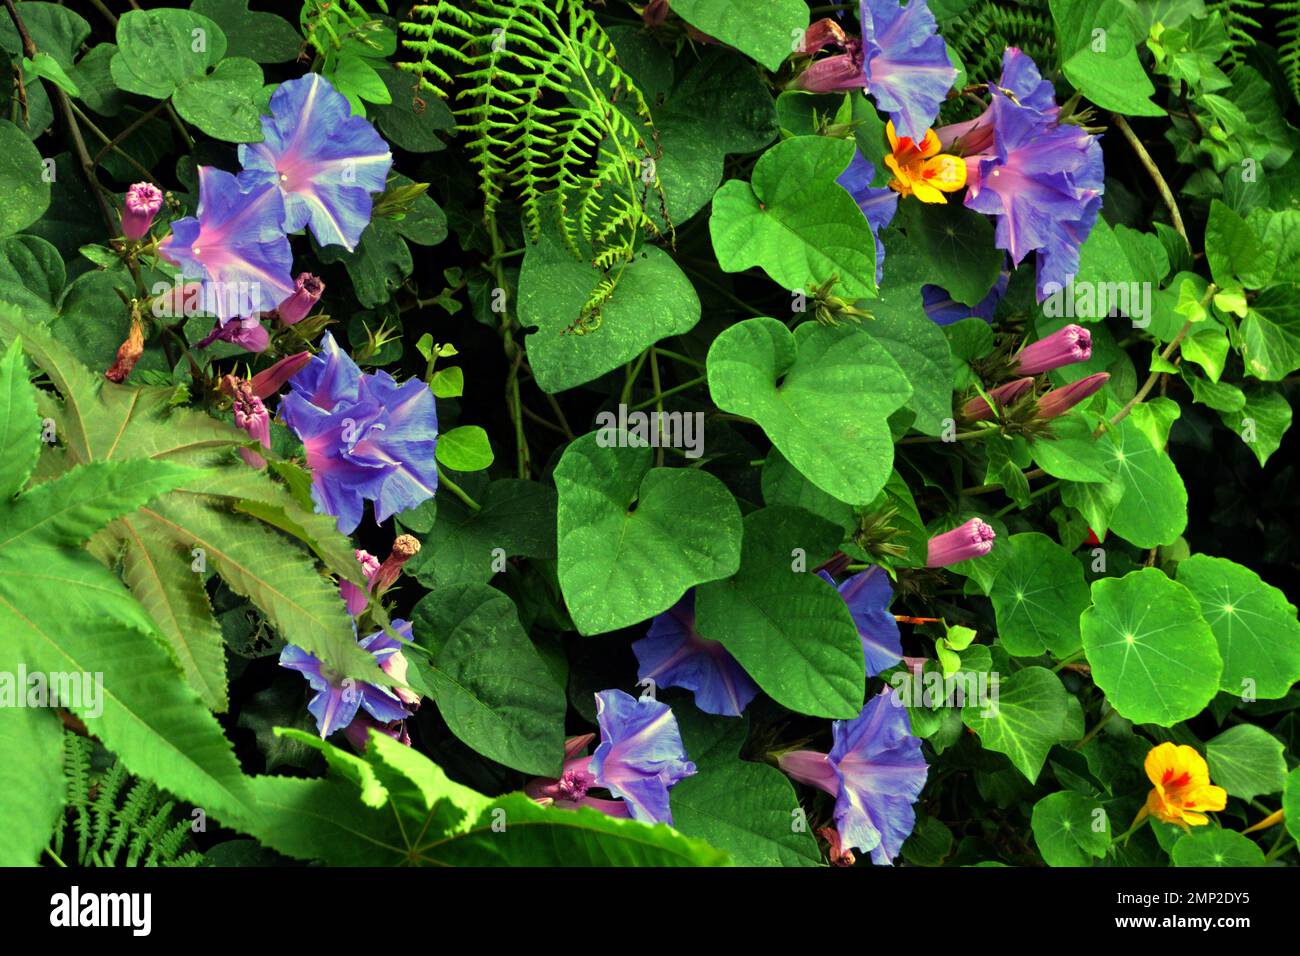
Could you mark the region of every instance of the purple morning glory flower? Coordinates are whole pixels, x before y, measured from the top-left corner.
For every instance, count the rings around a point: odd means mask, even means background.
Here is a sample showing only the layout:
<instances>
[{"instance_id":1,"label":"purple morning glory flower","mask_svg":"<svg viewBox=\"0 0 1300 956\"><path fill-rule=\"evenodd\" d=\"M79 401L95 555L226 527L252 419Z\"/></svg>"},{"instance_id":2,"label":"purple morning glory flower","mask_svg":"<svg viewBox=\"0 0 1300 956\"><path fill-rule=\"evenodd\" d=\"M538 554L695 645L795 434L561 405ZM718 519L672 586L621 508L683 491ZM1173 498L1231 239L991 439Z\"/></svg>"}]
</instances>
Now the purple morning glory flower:
<instances>
[{"instance_id":1,"label":"purple morning glory flower","mask_svg":"<svg viewBox=\"0 0 1300 956\"><path fill-rule=\"evenodd\" d=\"M371 218L373 193L382 192L393 160L388 146L365 118L352 115L347 99L319 74L313 73L282 83L269 100L270 116L262 116L263 142L241 145L237 153L244 169L239 180L249 186L275 185L284 199L283 230L289 233L308 226L321 245L338 244L352 252Z\"/></svg>"},{"instance_id":2,"label":"purple morning glory flower","mask_svg":"<svg viewBox=\"0 0 1300 956\"><path fill-rule=\"evenodd\" d=\"M372 684L347 677L329 667L307 651L293 645L286 645L281 654L279 662L281 666L301 672L316 692L307 709L315 717L321 737L325 738L350 724L362 708L377 721L385 724L405 719L411 714L405 698L416 698L407 691L401 697L395 689ZM405 680L406 663L401 654L401 643L381 630L359 642L362 647L369 651L384 670L400 680ZM411 624L394 618L391 626L407 641L411 641Z\"/></svg>"},{"instance_id":3,"label":"purple morning glory flower","mask_svg":"<svg viewBox=\"0 0 1300 956\"><path fill-rule=\"evenodd\" d=\"M888 609L893 597L893 590L887 574L879 567L873 566L846 579L836 587L847 605L862 640L868 678L895 666L902 658L901 636L895 615ZM834 578L824 570L817 573L834 586Z\"/></svg>"},{"instance_id":4,"label":"purple morning glory flower","mask_svg":"<svg viewBox=\"0 0 1300 956\"><path fill-rule=\"evenodd\" d=\"M1037 252L1037 298L1042 301L1054 285L1061 288L1078 272L1079 248L1096 222L1104 189L1104 165L1098 137L1077 126L1060 123L1050 84L1043 80L1032 59L1015 47L1004 51L1001 84L990 87L991 103L985 114L958 130L938 130L942 142L962 142L968 169L967 207L997 217L996 241L1017 266L1031 252ZM982 147L982 152L971 153L972 144Z\"/></svg>"},{"instance_id":5,"label":"purple morning glory flower","mask_svg":"<svg viewBox=\"0 0 1300 956\"><path fill-rule=\"evenodd\" d=\"M880 109L888 112L898 134L921 143L938 113L941 105L958 74L949 59L945 42L937 33L936 21L924 0L911 0L901 8L896 0L860 0L860 16L862 25L863 69L867 91Z\"/></svg>"},{"instance_id":6,"label":"purple morning glory flower","mask_svg":"<svg viewBox=\"0 0 1300 956\"><path fill-rule=\"evenodd\" d=\"M436 404L427 385L416 378L400 384L384 371L364 375L327 332L321 339L321 353L290 379L291 392L281 401L279 415L303 442L312 476L312 497L320 511L337 516L340 531L350 534L360 522L366 499L374 502L375 521L382 522L395 513L412 508L434 495L437 485L435 454L437 431Z\"/></svg>"},{"instance_id":7,"label":"purple morning glory flower","mask_svg":"<svg viewBox=\"0 0 1300 956\"><path fill-rule=\"evenodd\" d=\"M597 715L601 741L590 759L589 770L593 783L624 799L631 818L650 823L672 823L668 791L682 779L697 772L694 764L687 760L676 719L668 705L648 698L637 699L618 689L596 693Z\"/></svg>"},{"instance_id":8,"label":"purple morning glory flower","mask_svg":"<svg viewBox=\"0 0 1300 956\"><path fill-rule=\"evenodd\" d=\"M209 334L194 347L203 349L215 341L224 341L238 346L250 352L261 353L269 347L270 341L269 334L257 316L246 316L223 323L219 320Z\"/></svg>"},{"instance_id":9,"label":"purple morning glory flower","mask_svg":"<svg viewBox=\"0 0 1300 956\"><path fill-rule=\"evenodd\" d=\"M929 284L921 287L923 307L928 317L939 326L951 325L970 317L977 317L988 323L992 323L998 305L1005 295L1009 282L1010 274L1009 270L1004 269L988 294L980 302L973 306L968 306L954 300L946 290L938 286Z\"/></svg>"},{"instance_id":10,"label":"purple morning glory flower","mask_svg":"<svg viewBox=\"0 0 1300 956\"><path fill-rule=\"evenodd\" d=\"M292 254L281 224L285 210L278 190L265 185L243 191L235 176L213 167L199 166L199 199L196 217L186 217L173 222L171 233L159 243L158 252L189 278L202 280L201 310L216 315L221 323L271 310L295 290L290 274Z\"/></svg>"},{"instance_id":11,"label":"purple morning glory flower","mask_svg":"<svg viewBox=\"0 0 1300 956\"><path fill-rule=\"evenodd\" d=\"M561 777L557 778L535 778L525 785L524 791L531 799L563 809L575 810L585 806L615 818L630 819L628 804L622 801L591 796L588 791L598 786L590 768L592 757L586 754L587 747L594 738L594 733L566 739Z\"/></svg>"},{"instance_id":12,"label":"purple morning glory flower","mask_svg":"<svg viewBox=\"0 0 1300 956\"><path fill-rule=\"evenodd\" d=\"M661 687L680 687L693 692L696 706L703 712L724 716L739 716L758 692L758 687L720 642L701 637L695 630L694 593L689 591L676 606L655 617L645 637L633 643L632 648L639 662L638 681L652 679Z\"/></svg>"},{"instance_id":13,"label":"purple morning glory flower","mask_svg":"<svg viewBox=\"0 0 1300 956\"><path fill-rule=\"evenodd\" d=\"M834 819L842 847L870 853L876 865L890 865L915 825L914 803L918 800L929 771L921 752L921 741L911 733L907 710L892 689L888 688L868 702L854 720L832 722L833 745L830 754L798 750L779 757L780 768L797 781L816 787L835 797Z\"/></svg>"},{"instance_id":14,"label":"purple morning glory flower","mask_svg":"<svg viewBox=\"0 0 1300 956\"><path fill-rule=\"evenodd\" d=\"M876 255L876 280L878 284L882 281L885 250L879 239L879 232L891 222L896 212L899 196L896 191L887 187L874 187L870 185L875 176L876 171L872 163L858 150L850 164L838 178L837 183L851 195L867 220L875 239Z\"/></svg>"}]
</instances>

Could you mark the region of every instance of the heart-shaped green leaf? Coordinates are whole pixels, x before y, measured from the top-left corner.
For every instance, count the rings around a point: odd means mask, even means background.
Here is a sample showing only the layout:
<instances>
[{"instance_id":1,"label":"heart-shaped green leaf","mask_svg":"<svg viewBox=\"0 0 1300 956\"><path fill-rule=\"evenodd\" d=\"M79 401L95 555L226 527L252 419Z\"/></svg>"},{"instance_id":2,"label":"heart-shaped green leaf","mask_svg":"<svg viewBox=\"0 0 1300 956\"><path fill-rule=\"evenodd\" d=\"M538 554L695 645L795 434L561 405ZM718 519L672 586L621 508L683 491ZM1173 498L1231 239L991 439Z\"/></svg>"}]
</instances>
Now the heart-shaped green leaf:
<instances>
[{"instance_id":1,"label":"heart-shaped green leaf","mask_svg":"<svg viewBox=\"0 0 1300 956\"><path fill-rule=\"evenodd\" d=\"M740 272L757 265L788 290L806 290L837 277L839 293L850 300L875 296L875 242L868 224L852 197L835 181L854 157L853 141L817 136L796 136L769 149L755 164L751 183L733 179L723 184L714 196L710 230L717 261L726 272Z\"/></svg>"},{"instance_id":2,"label":"heart-shaped green leaf","mask_svg":"<svg viewBox=\"0 0 1300 956\"><path fill-rule=\"evenodd\" d=\"M849 720L861 711L866 675L861 639L843 598L832 585L809 570L830 556L842 538L842 529L799 508L772 506L745 516L741 565L735 576L698 587L696 594L696 617L699 634L722 643L762 689L777 702L797 712Z\"/></svg>"},{"instance_id":3,"label":"heart-shaped green leaf","mask_svg":"<svg viewBox=\"0 0 1300 956\"><path fill-rule=\"evenodd\" d=\"M774 318L755 318L736 324L719 335L708 352L707 367L710 391L719 408L755 419L786 458L820 489L849 504L869 504L888 480L892 469L894 447L887 419L912 395L908 380L884 346L857 327L833 328L807 322L792 332Z\"/></svg>"},{"instance_id":4,"label":"heart-shaped green leaf","mask_svg":"<svg viewBox=\"0 0 1300 956\"><path fill-rule=\"evenodd\" d=\"M738 506L727 488L713 475L691 468L652 468L653 450L648 447L601 447L604 432L582 436L568 446L553 474L558 493L558 573L562 592L577 630L584 635L598 634L640 623L674 605L690 586L734 574L740 563L741 518Z\"/></svg>"},{"instance_id":5,"label":"heart-shaped green leaf","mask_svg":"<svg viewBox=\"0 0 1300 956\"><path fill-rule=\"evenodd\" d=\"M991 694L984 700L967 698L962 709L962 719L979 737L985 748L1005 754L1030 782L1036 781L1050 749L1067 735L1067 725L1070 715L1068 694L1057 675L1042 667L1029 667L998 678L996 698Z\"/></svg>"},{"instance_id":6,"label":"heart-shaped green leaf","mask_svg":"<svg viewBox=\"0 0 1300 956\"><path fill-rule=\"evenodd\" d=\"M538 242L529 246L521 267L519 282L519 318L522 325L537 329L525 339L531 367L539 387L548 392L559 392L588 382L630 361L660 339L689 332L700 319L700 302L690 281L667 253L656 246L646 246L626 266L616 266L608 276L588 263L575 259L557 236L544 230ZM580 334L575 329L597 286L606 278L617 280L611 293L599 305L599 326Z\"/></svg>"}]
</instances>

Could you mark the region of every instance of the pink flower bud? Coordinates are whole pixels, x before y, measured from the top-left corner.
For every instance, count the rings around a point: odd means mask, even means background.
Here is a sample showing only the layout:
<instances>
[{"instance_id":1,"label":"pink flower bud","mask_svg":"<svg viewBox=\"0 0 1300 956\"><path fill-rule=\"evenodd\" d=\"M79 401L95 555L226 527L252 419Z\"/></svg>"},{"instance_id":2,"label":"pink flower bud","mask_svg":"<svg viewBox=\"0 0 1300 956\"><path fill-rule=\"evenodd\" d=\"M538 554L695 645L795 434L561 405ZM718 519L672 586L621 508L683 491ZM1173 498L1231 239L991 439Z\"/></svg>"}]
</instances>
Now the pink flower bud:
<instances>
[{"instance_id":1,"label":"pink flower bud","mask_svg":"<svg viewBox=\"0 0 1300 956\"><path fill-rule=\"evenodd\" d=\"M281 359L270 367L254 375L250 382L253 393L260 398L264 399L276 394L286 382L311 361L312 356L310 352L304 351Z\"/></svg>"},{"instance_id":2,"label":"pink flower bud","mask_svg":"<svg viewBox=\"0 0 1300 956\"><path fill-rule=\"evenodd\" d=\"M999 386L988 392L999 408L1004 408L1013 404L1033 389L1034 381L1033 377L1025 377ZM993 417L993 411L983 397L978 396L969 400L962 408L964 418L973 421L987 420Z\"/></svg>"},{"instance_id":3,"label":"pink flower bud","mask_svg":"<svg viewBox=\"0 0 1300 956\"><path fill-rule=\"evenodd\" d=\"M381 669L391 677L403 683L407 683L409 663L400 649L385 658L380 665ZM417 708L421 699L419 695L403 687L392 687L391 690L405 703Z\"/></svg>"},{"instance_id":4,"label":"pink flower bud","mask_svg":"<svg viewBox=\"0 0 1300 956\"><path fill-rule=\"evenodd\" d=\"M362 613L368 604L368 598L367 593L381 567L379 560L364 550L359 549L355 551L355 556L361 566L368 583L368 590L363 590L352 582L346 580L340 581L340 593L345 601L349 614L355 617Z\"/></svg>"},{"instance_id":5,"label":"pink flower bud","mask_svg":"<svg viewBox=\"0 0 1300 956\"><path fill-rule=\"evenodd\" d=\"M382 723L360 711L343 731L347 741L359 752L364 752L369 736L369 730L373 729L407 746L412 745L405 720Z\"/></svg>"},{"instance_id":6,"label":"pink flower bud","mask_svg":"<svg viewBox=\"0 0 1300 956\"><path fill-rule=\"evenodd\" d=\"M302 272L295 278L295 292L277 306L277 314L284 325L291 326L304 319L318 301L326 287L323 281L309 272Z\"/></svg>"},{"instance_id":7,"label":"pink flower bud","mask_svg":"<svg viewBox=\"0 0 1300 956\"><path fill-rule=\"evenodd\" d=\"M1046 420L1060 416L1079 403L1092 396L1104 386L1110 377L1107 372L1099 372L1048 392L1037 401L1037 419Z\"/></svg>"},{"instance_id":8,"label":"pink flower bud","mask_svg":"<svg viewBox=\"0 0 1300 956\"><path fill-rule=\"evenodd\" d=\"M996 535L993 528L979 518L973 518L961 526L943 534L937 535L928 541L927 567L934 568L945 567L966 560L986 555L991 551Z\"/></svg>"},{"instance_id":9,"label":"pink flower bud","mask_svg":"<svg viewBox=\"0 0 1300 956\"><path fill-rule=\"evenodd\" d=\"M265 448L270 448L270 417L260 398L253 394L247 382L238 382L235 389L234 412L235 425L245 431ZM240 453L246 463L255 468L263 468L266 463L263 457L248 449L240 449Z\"/></svg>"},{"instance_id":10,"label":"pink flower bud","mask_svg":"<svg viewBox=\"0 0 1300 956\"><path fill-rule=\"evenodd\" d=\"M121 215L121 223L124 237L132 241L142 239L148 232L163 203L163 193L155 186L146 182L138 182L129 187L125 198L123 211Z\"/></svg>"},{"instance_id":11,"label":"pink flower bud","mask_svg":"<svg viewBox=\"0 0 1300 956\"><path fill-rule=\"evenodd\" d=\"M396 537L389 556L378 570L372 583L372 589L376 595L381 595L396 582L404 563L420 551L420 543L414 536L407 534Z\"/></svg>"},{"instance_id":12,"label":"pink flower bud","mask_svg":"<svg viewBox=\"0 0 1300 956\"><path fill-rule=\"evenodd\" d=\"M670 9L669 0L649 0L641 14L645 25L652 28L661 26L667 18Z\"/></svg>"},{"instance_id":13,"label":"pink flower bud","mask_svg":"<svg viewBox=\"0 0 1300 956\"><path fill-rule=\"evenodd\" d=\"M1034 375L1079 362L1086 361L1091 357L1091 336L1088 330L1078 325L1071 324L1046 337L1023 348L1014 358L1016 372L1022 375Z\"/></svg>"},{"instance_id":14,"label":"pink flower bud","mask_svg":"<svg viewBox=\"0 0 1300 956\"><path fill-rule=\"evenodd\" d=\"M815 93L825 93L845 91L864 88L866 83L863 73L861 56L853 53L845 53L822 58L812 63L795 81L794 88Z\"/></svg>"}]
</instances>

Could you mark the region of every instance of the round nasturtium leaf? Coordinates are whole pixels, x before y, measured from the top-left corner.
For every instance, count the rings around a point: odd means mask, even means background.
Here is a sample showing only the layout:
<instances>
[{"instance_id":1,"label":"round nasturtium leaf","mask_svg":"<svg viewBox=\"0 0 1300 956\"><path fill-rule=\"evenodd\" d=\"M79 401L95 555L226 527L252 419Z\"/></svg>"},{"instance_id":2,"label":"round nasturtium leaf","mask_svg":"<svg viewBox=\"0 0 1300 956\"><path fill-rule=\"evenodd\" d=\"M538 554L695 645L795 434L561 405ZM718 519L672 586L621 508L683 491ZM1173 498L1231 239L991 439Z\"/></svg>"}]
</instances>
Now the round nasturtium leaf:
<instances>
[{"instance_id":1,"label":"round nasturtium leaf","mask_svg":"<svg viewBox=\"0 0 1300 956\"><path fill-rule=\"evenodd\" d=\"M6 236L20 231L38 220L49 206L51 188L40 153L23 132L9 120L0 119L0 236Z\"/></svg>"},{"instance_id":2,"label":"round nasturtium leaf","mask_svg":"<svg viewBox=\"0 0 1300 956\"><path fill-rule=\"evenodd\" d=\"M1061 659L1079 650L1079 616L1091 603L1081 564L1059 545L1041 533L1016 534L999 545L1006 553L989 591L996 617L999 643L1013 656L1037 656L1048 650Z\"/></svg>"},{"instance_id":3,"label":"round nasturtium leaf","mask_svg":"<svg viewBox=\"0 0 1300 956\"><path fill-rule=\"evenodd\" d=\"M1033 808L1031 822L1035 842L1044 860L1050 866L1091 866L1094 858L1103 858L1111 842L1110 822L1100 801L1082 794L1066 790L1050 794L1037 802Z\"/></svg>"},{"instance_id":4,"label":"round nasturtium leaf","mask_svg":"<svg viewBox=\"0 0 1300 956\"><path fill-rule=\"evenodd\" d=\"M1254 571L1226 559L1195 554L1177 565L1177 581L1189 589L1200 603L1202 613L1214 633L1224 664L1219 689L1246 699L1275 699L1285 696L1300 676L1300 627L1296 609L1281 591L1264 582Z\"/></svg>"},{"instance_id":5,"label":"round nasturtium leaf","mask_svg":"<svg viewBox=\"0 0 1300 956\"><path fill-rule=\"evenodd\" d=\"M733 179L723 184L714 195L710 231L718 264L726 272L741 272L757 265L786 289L810 291L812 287L836 279L836 294L851 300L876 296L875 242L869 224L854 200L836 181L855 155L853 142L821 136L795 136L769 149L755 164L751 183Z\"/></svg>"},{"instance_id":6,"label":"round nasturtium leaf","mask_svg":"<svg viewBox=\"0 0 1300 956\"><path fill-rule=\"evenodd\" d=\"M792 333L777 319L762 317L736 323L717 337L707 356L708 389L719 408L755 419L789 462L818 487L842 501L857 505L870 503L889 480L893 463L893 443L887 419L910 398L911 385L885 347L860 329L845 325L833 328L807 321Z\"/></svg>"},{"instance_id":7,"label":"round nasturtium leaf","mask_svg":"<svg viewBox=\"0 0 1300 956\"><path fill-rule=\"evenodd\" d=\"M1226 730L1206 743L1206 757L1212 782L1222 787L1232 796L1250 801L1258 796L1280 793L1285 785L1287 766L1283 742L1259 726L1249 724L1239 724Z\"/></svg>"},{"instance_id":8,"label":"round nasturtium leaf","mask_svg":"<svg viewBox=\"0 0 1300 956\"><path fill-rule=\"evenodd\" d=\"M694 469L652 467L654 452L650 447L600 447L601 433L590 433L569 444L553 474L558 493L558 573L562 594L579 633L586 635L599 634L640 623L674 605L690 586L732 575L739 568L742 527L740 509L724 484L710 473Z\"/></svg>"},{"instance_id":9,"label":"round nasturtium leaf","mask_svg":"<svg viewBox=\"0 0 1300 956\"><path fill-rule=\"evenodd\" d=\"M1193 831L1179 839L1170 852L1172 863L1178 867L1252 867L1265 865L1264 853L1256 843L1236 831L1213 828L1206 828Z\"/></svg>"},{"instance_id":10,"label":"round nasturtium leaf","mask_svg":"<svg viewBox=\"0 0 1300 956\"><path fill-rule=\"evenodd\" d=\"M1155 568L1144 568L1120 578L1101 579L1092 584L1093 605L1081 617L1082 644L1095 681L1118 712L1131 721L1169 726L1201 713L1218 691L1222 662L1215 639L1193 593Z\"/></svg>"},{"instance_id":11,"label":"round nasturtium leaf","mask_svg":"<svg viewBox=\"0 0 1300 956\"><path fill-rule=\"evenodd\" d=\"M1114 443L1111 462L1116 484L1123 490L1109 522L1111 531L1138 547L1149 548L1171 543L1185 530L1187 522L1187 493L1181 477L1166 451L1156 447L1131 416L1109 431Z\"/></svg>"},{"instance_id":12,"label":"round nasturtium leaf","mask_svg":"<svg viewBox=\"0 0 1300 956\"><path fill-rule=\"evenodd\" d=\"M1283 804L1285 827L1294 839L1300 841L1300 766L1291 770L1286 779L1284 787Z\"/></svg>"}]
</instances>

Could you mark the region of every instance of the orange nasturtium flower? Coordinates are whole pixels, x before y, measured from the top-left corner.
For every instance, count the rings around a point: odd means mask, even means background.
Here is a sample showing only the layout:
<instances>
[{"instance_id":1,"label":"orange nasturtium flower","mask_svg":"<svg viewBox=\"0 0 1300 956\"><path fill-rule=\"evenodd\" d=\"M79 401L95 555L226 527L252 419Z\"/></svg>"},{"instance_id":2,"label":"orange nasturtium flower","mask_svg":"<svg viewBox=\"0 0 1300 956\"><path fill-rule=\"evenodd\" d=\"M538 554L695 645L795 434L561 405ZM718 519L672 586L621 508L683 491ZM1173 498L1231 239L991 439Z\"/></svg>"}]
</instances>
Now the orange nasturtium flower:
<instances>
[{"instance_id":1,"label":"orange nasturtium flower","mask_svg":"<svg viewBox=\"0 0 1300 956\"><path fill-rule=\"evenodd\" d=\"M935 130L928 130L919 147L911 137L898 137L891 120L886 127L891 153L884 157L885 163L895 176L888 185L903 196L914 195L925 203L947 203L944 193L953 192L965 186L967 175L966 165L960 157L940 153L941 145Z\"/></svg>"},{"instance_id":2,"label":"orange nasturtium flower","mask_svg":"<svg viewBox=\"0 0 1300 956\"><path fill-rule=\"evenodd\" d=\"M1148 814L1162 821L1182 826L1207 824L1209 820L1202 811L1219 811L1225 808L1227 796L1225 789L1210 784L1209 771L1205 760L1193 747L1165 742L1151 749L1144 762L1146 773L1154 786L1139 817Z\"/></svg>"}]
</instances>

